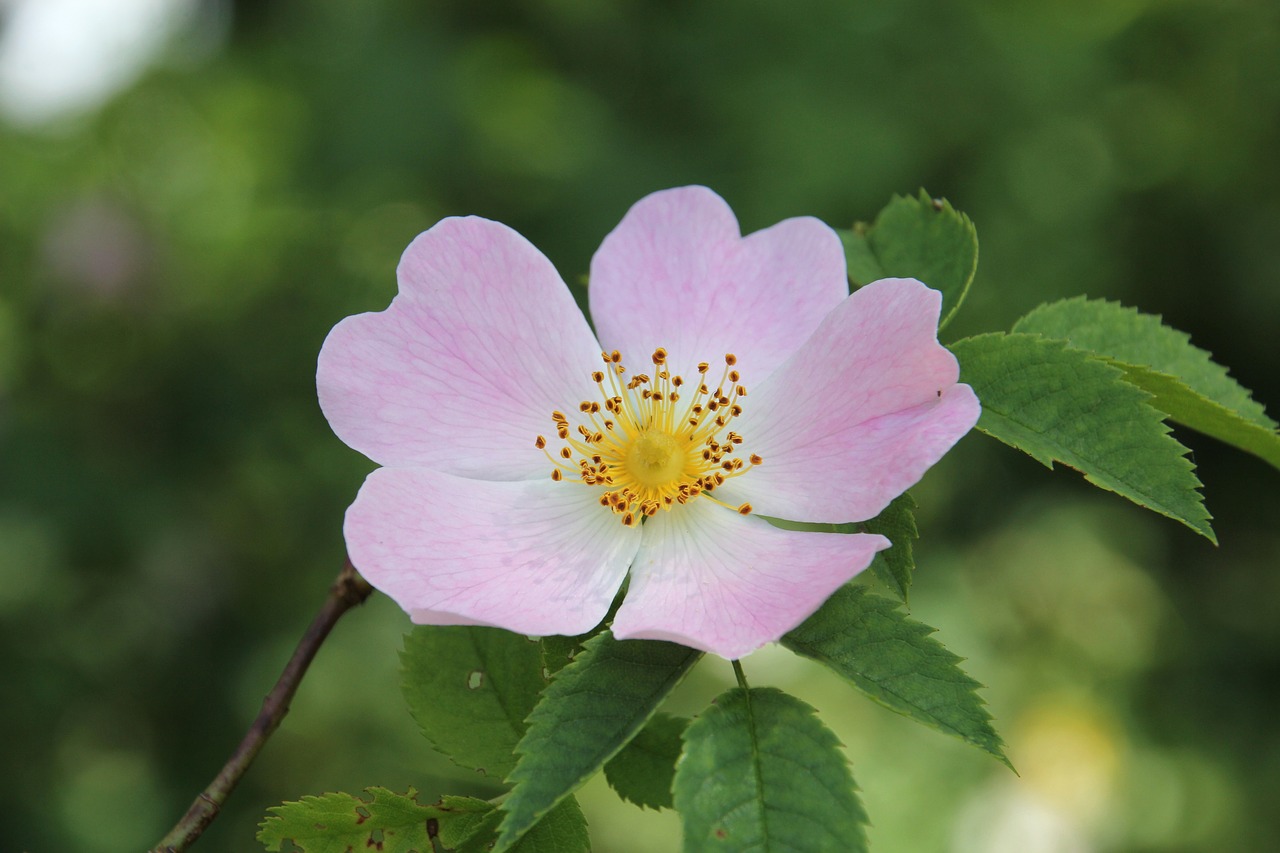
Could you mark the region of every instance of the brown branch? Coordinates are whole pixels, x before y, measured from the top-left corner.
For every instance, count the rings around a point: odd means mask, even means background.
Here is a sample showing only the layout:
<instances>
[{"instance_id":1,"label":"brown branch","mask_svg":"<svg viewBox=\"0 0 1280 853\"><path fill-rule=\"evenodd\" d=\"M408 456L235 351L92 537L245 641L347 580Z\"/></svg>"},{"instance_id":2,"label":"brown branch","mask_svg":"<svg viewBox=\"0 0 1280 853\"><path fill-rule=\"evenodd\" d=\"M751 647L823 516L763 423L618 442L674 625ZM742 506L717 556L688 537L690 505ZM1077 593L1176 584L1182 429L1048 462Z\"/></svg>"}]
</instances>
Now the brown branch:
<instances>
[{"instance_id":1,"label":"brown branch","mask_svg":"<svg viewBox=\"0 0 1280 853\"><path fill-rule=\"evenodd\" d=\"M273 732L277 729L287 712L301 680L321 645L339 618L348 610L364 602L373 591L348 560L330 589L324 605L306 631L275 685L265 699L260 712L243 739L222 769L205 790L198 795L180 821L149 853L181 853L197 840L219 813L222 806Z\"/></svg>"}]
</instances>

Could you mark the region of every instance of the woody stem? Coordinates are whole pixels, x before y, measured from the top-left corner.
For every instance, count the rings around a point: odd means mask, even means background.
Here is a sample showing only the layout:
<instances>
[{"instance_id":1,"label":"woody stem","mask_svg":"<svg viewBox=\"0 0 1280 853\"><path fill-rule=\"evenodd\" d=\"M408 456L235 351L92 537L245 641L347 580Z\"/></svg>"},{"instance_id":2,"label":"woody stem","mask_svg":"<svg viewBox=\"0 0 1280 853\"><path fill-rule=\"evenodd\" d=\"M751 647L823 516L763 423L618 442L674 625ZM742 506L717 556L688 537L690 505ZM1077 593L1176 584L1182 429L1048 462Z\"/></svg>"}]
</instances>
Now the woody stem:
<instances>
[{"instance_id":1,"label":"woody stem","mask_svg":"<svg viewBox=\"0 0 1280 853\"><path fill-rule=\"evenodd\" d=\"M218 774L196 798L178 823L148 853L181 853L199 838L220 812L222 806L273 732L277 729L287 712L301 680L322 644L339 618L347 611L364 602L374 591L348 560L330 589L324 604L304 634L276 683L264 700L261 710L242 740Z\"/></svg>"}]
</instances>

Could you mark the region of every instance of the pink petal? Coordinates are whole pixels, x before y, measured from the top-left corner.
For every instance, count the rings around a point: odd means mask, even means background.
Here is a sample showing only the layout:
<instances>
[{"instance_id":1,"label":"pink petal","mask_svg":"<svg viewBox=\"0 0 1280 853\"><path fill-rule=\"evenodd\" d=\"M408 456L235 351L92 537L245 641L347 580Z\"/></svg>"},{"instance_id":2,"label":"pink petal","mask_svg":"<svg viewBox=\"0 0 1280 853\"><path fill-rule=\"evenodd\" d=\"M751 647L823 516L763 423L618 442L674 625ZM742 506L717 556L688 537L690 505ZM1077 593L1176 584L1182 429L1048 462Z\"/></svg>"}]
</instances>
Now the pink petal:
<instances>
[{"instance_id":1,"label":"pink petal","mask_svg":"<svg viewBox=\"0 0 1280 853\"><path fill-rule=\"evenodd\" d=\"M761 519L743 516L705 500L695 500L674 511L661 513L644 521L641 547L634 563L628 593L611 626L616 637L671 640L735 660L778 638L812 614L836 589L869 565L874 553L890 546L883 536L866 534L803 533L776 528Z\"/></svg>"},{"instance_id":2,"label":"pink petal","mask_svg":"<svg viewBox=\"0 0 1280 853\"><path fill-rule=\"evenodd\" d=\"M345 518L344 532L351 561L371 584L394 599L418 623L491 625L534 636L583 633L598 624L605 615L640 543L639 530L623 526L615 515L598 505L599 491L579 484L545 480L504 482L465 479L425 469L380 468L369 475Z\"/></svg>"},{"instance_id":3,"label":"pink petal","mask_svg":"<svg viewBox=\"0 0 1280 853\"><path fill-rule=\"evenodd\" d=\"M969 386L956 383L959 364L936 340L941 295L910 278L877 281L852 294L828 317L801 350L742 402L745 410L734 424L745 440L741 451L761 455L764 464L727 483L722 498L731 502L748 501L762 515L817 522L848 522L874 517L895 497L917 482L977 421L981 407Z\"/></svg>"},{"instance_id":4,"label":"pink petal","mask_svg":"<svg viewBox=\"0 0 1280 853\"><path fill-rule=\"evenodd\" d=\"M420 465L451 473L488 479L518 479L547 475L551 466L534 445L536 434L554 432L551 412L573 410L580 401L598 396L589 374L599 366L599 348L580 310L550 262L525 239L505 225L475 217L445 219L413 240L398 266L399 293L385 311L348 317L332 329L320 353L317 380L320 404L334 431L348 444L382 465Z\"/></svg>"},{"instance_id":5,"label":"pink petal","mask_svg":"<svg viewBox=\"0 0 1280 853\"><path fill-rule=\"evenodd\" d=\"M846 267L840 240L828 226L813 218L791 218L742 239L735 215L720 197L705 187L692 186L657 192L637 202L604 241L593 258L590 271L590 305L599 338L607 349L618 349L633 372L651 368L648 359L656 347L665 347L676 372L690 372L698 362L721 363L726 352L736 354L746 384L759 382L805 341L825 315L847 295Z\"/></svg>"}]
</instances>

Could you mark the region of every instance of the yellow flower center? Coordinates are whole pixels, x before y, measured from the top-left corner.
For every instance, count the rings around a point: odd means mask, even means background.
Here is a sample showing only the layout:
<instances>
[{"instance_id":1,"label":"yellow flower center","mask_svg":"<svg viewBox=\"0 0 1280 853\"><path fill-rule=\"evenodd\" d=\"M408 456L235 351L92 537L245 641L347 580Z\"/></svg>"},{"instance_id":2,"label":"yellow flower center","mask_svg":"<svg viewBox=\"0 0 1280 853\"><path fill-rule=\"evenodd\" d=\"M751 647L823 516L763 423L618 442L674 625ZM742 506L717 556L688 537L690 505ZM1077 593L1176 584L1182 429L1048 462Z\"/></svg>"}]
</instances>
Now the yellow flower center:
<instances>
[{"instance_id":1,"label":"yellow flower center","mask_svg":"<svg viewBox=\"0 0 1280 853\"><path fill-rule=\"evenodd\" d=\"M763 461L759 455L750 455L746 461L735 451L745 439L727 427L742 411L740 400L748 394L735 367L736 356L726 355L723 375L713 391L706 382L708 363L698 364L698 387L689 399L684 400L685 379L668 371L666 350L659 348L653 353L654 375L636 374L627 380L620 352L602 353L605 369L591 374L601 393L601 400L580 402L578 409L583 421L572 428L563 412L552 412L557 437L565 443L556 457L548 450L546 437L538 435L535 444L553 463L552 479L574 481L603 488L600 504L611 509L629 527L642 518L702 496L724 505L709 494L729 478L741 475ZM752 511L748 503L732 508L745 515Z\"/></svg>"}]
</instances>

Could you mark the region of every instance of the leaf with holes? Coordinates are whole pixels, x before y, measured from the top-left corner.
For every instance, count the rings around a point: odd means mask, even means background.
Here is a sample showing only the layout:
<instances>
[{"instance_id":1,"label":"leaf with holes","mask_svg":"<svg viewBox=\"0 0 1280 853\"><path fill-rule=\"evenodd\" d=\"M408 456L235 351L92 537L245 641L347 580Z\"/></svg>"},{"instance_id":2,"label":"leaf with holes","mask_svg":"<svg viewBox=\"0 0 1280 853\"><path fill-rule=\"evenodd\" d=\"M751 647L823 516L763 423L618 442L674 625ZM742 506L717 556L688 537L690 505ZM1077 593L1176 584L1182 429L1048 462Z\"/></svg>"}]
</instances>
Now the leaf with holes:
<instances>
[{"instance_id":1,"label":"leaf with holes","mask_svg":"<svg viewBox=\"0 0 1280 853\"><path fill-rule=\"evenodd\" d=\"M365 800L343 793L331 793L320 796L310 796L269 809L269 815L261 825L257 837L267 851L280 851L287 841L305 853L344 853L351 850L379 849L384 853L421 853L432 850L429 826L446 826L455 820L465 825L474 819L476 814L494 808L486 802L466 798L445 798L441 803L426 806L416 803L416 793L412 788L403 796L384 788L365 789L372 799Z\"/></svg>"},{"instance_id":2,"label":"leaf with holes","mask_svg":"<svg viewBox=\"0 0 1280 853\"><path fill-rule=\"evenodd\" d=\"M943 304L939 327L944 327L960 307L976 273L978 254L976 230L971 220L944 200L934 200L922 189L916 197L897 196L881 211L873 224L856 226L852 232L840 232L844 243L849 277L858 287L885 277L908 277L917 279L942 293Z\"/></svg>"},{"instance_id":3,"label":"leaf with holes","mask_svg":"<svg viewBox=\"0 0 1280 853\"><path fill-rule=\"evenodd\" d=\"M626 745L647 722L665 698L703 653L674 643L643 640L617 640L608 631L585 642L583 651L555 676L528 720L528 731L518 745L519 761L507 779L514 787L503 808L506 813L494 853L507 850L548 811L598 771Z\"/></svg>"},{"instance_id":4,"label":"leaf with holes","mask_svg":"<svg viewBox=\"0 0 1280 853\"><path fill-rule=\"evenodd\" d=\"M1247 390L1228 375L1226 368L1213 362L1210 353L1192 345L1188 335L1163 324L1161 318L1103 300L1090 300L1080 297L1039 306L1016 323L1013 330L1066 341L1072 347L1101 356L1124 371L1126 380L1153 395L1149 403L1177 422L1258 456L1280 469L1280 436L1276 431L1276 424Z\"/></svg>"},{"instance_id":5,"label":"leaf with holes","mask_svg":"<svg viewBox=\"0 0 1280 853\"><path fill-rule=\"evenodd\" d=\"M982 686L959 668L961 660L930 635L936 630L906 616L892 600L870 594L862 587L847 585L834 593L821 608L780 641L786 648L825 665L878 703L935 729L977 746L1011 767L983 702L975 691Z\"/></svg>"},{"instance_id":6,"label":"leaf with holes","mask_svg":"<svg viewBox=\"0 0 1280 853\"><path fill-rule=\"evenodd\" d=\"M625 747L604 766L604 773L609 784L621 798L643 808L662 809L672 807L671 787L676 765L682 750L682 735L690 720L658 712Z\"/></svg>"},{"instance_id":7,"label":"leaf with holes","mask_svg":"<svg viewBox=\"0 0 1280 853\"><path fill-rule=\"evenodd\" d=\"M565 666L582 650L582 642L591 635L577 636L558 636L541 637L540 642L544 676L548 679Z\"/></svg>"},{"instance_id":8,"label":"leaf with holes","mask_svg":"<svg viewBox=\"0 0 1280 853\"><path fill-rule=\"evenodd\" d=\"M867 822L847 761L834 734L820 722L811 706L774 688L734 689L722 694L685 732L685 750L674 779L674 801L684 823L684 853L751 850L766 853L856 853L867 850L864 826Z\"/></svg>"},{"instance_id":9,"label":"leaf with holes","mask_svg":"<svg viewBox=\"0 0 1280 853\"><path fill-rule=\"evenodd\" d=\"M961 365L961 380L970 384L983 405L977 429L1031 455L1050 469L1056 460L1082 472L1087 481L1182 523L1216 543L1192 464L1186 457L1187 449L1172 437L1161 413L1150 405L1151 395L1126 381L1123 372L1117 367L1058 341L1034 335L990 333L961 340L950 346Z\"/></svg>"},{"instance_id":10,"label":"leaf with holes","mask_svg":"<svg viewBox=\"0 0 1280 853\"><path fill-rule=\"evenodd\" d=\"M420 626L407 634L402 655L402 689L412 714L430 743L458 764L502 779L515 765L514 748L525 731L525 721L546 683L541 674L543 662L539 643L501 629L465 626Z\"/></svg>"}]
</instances>

